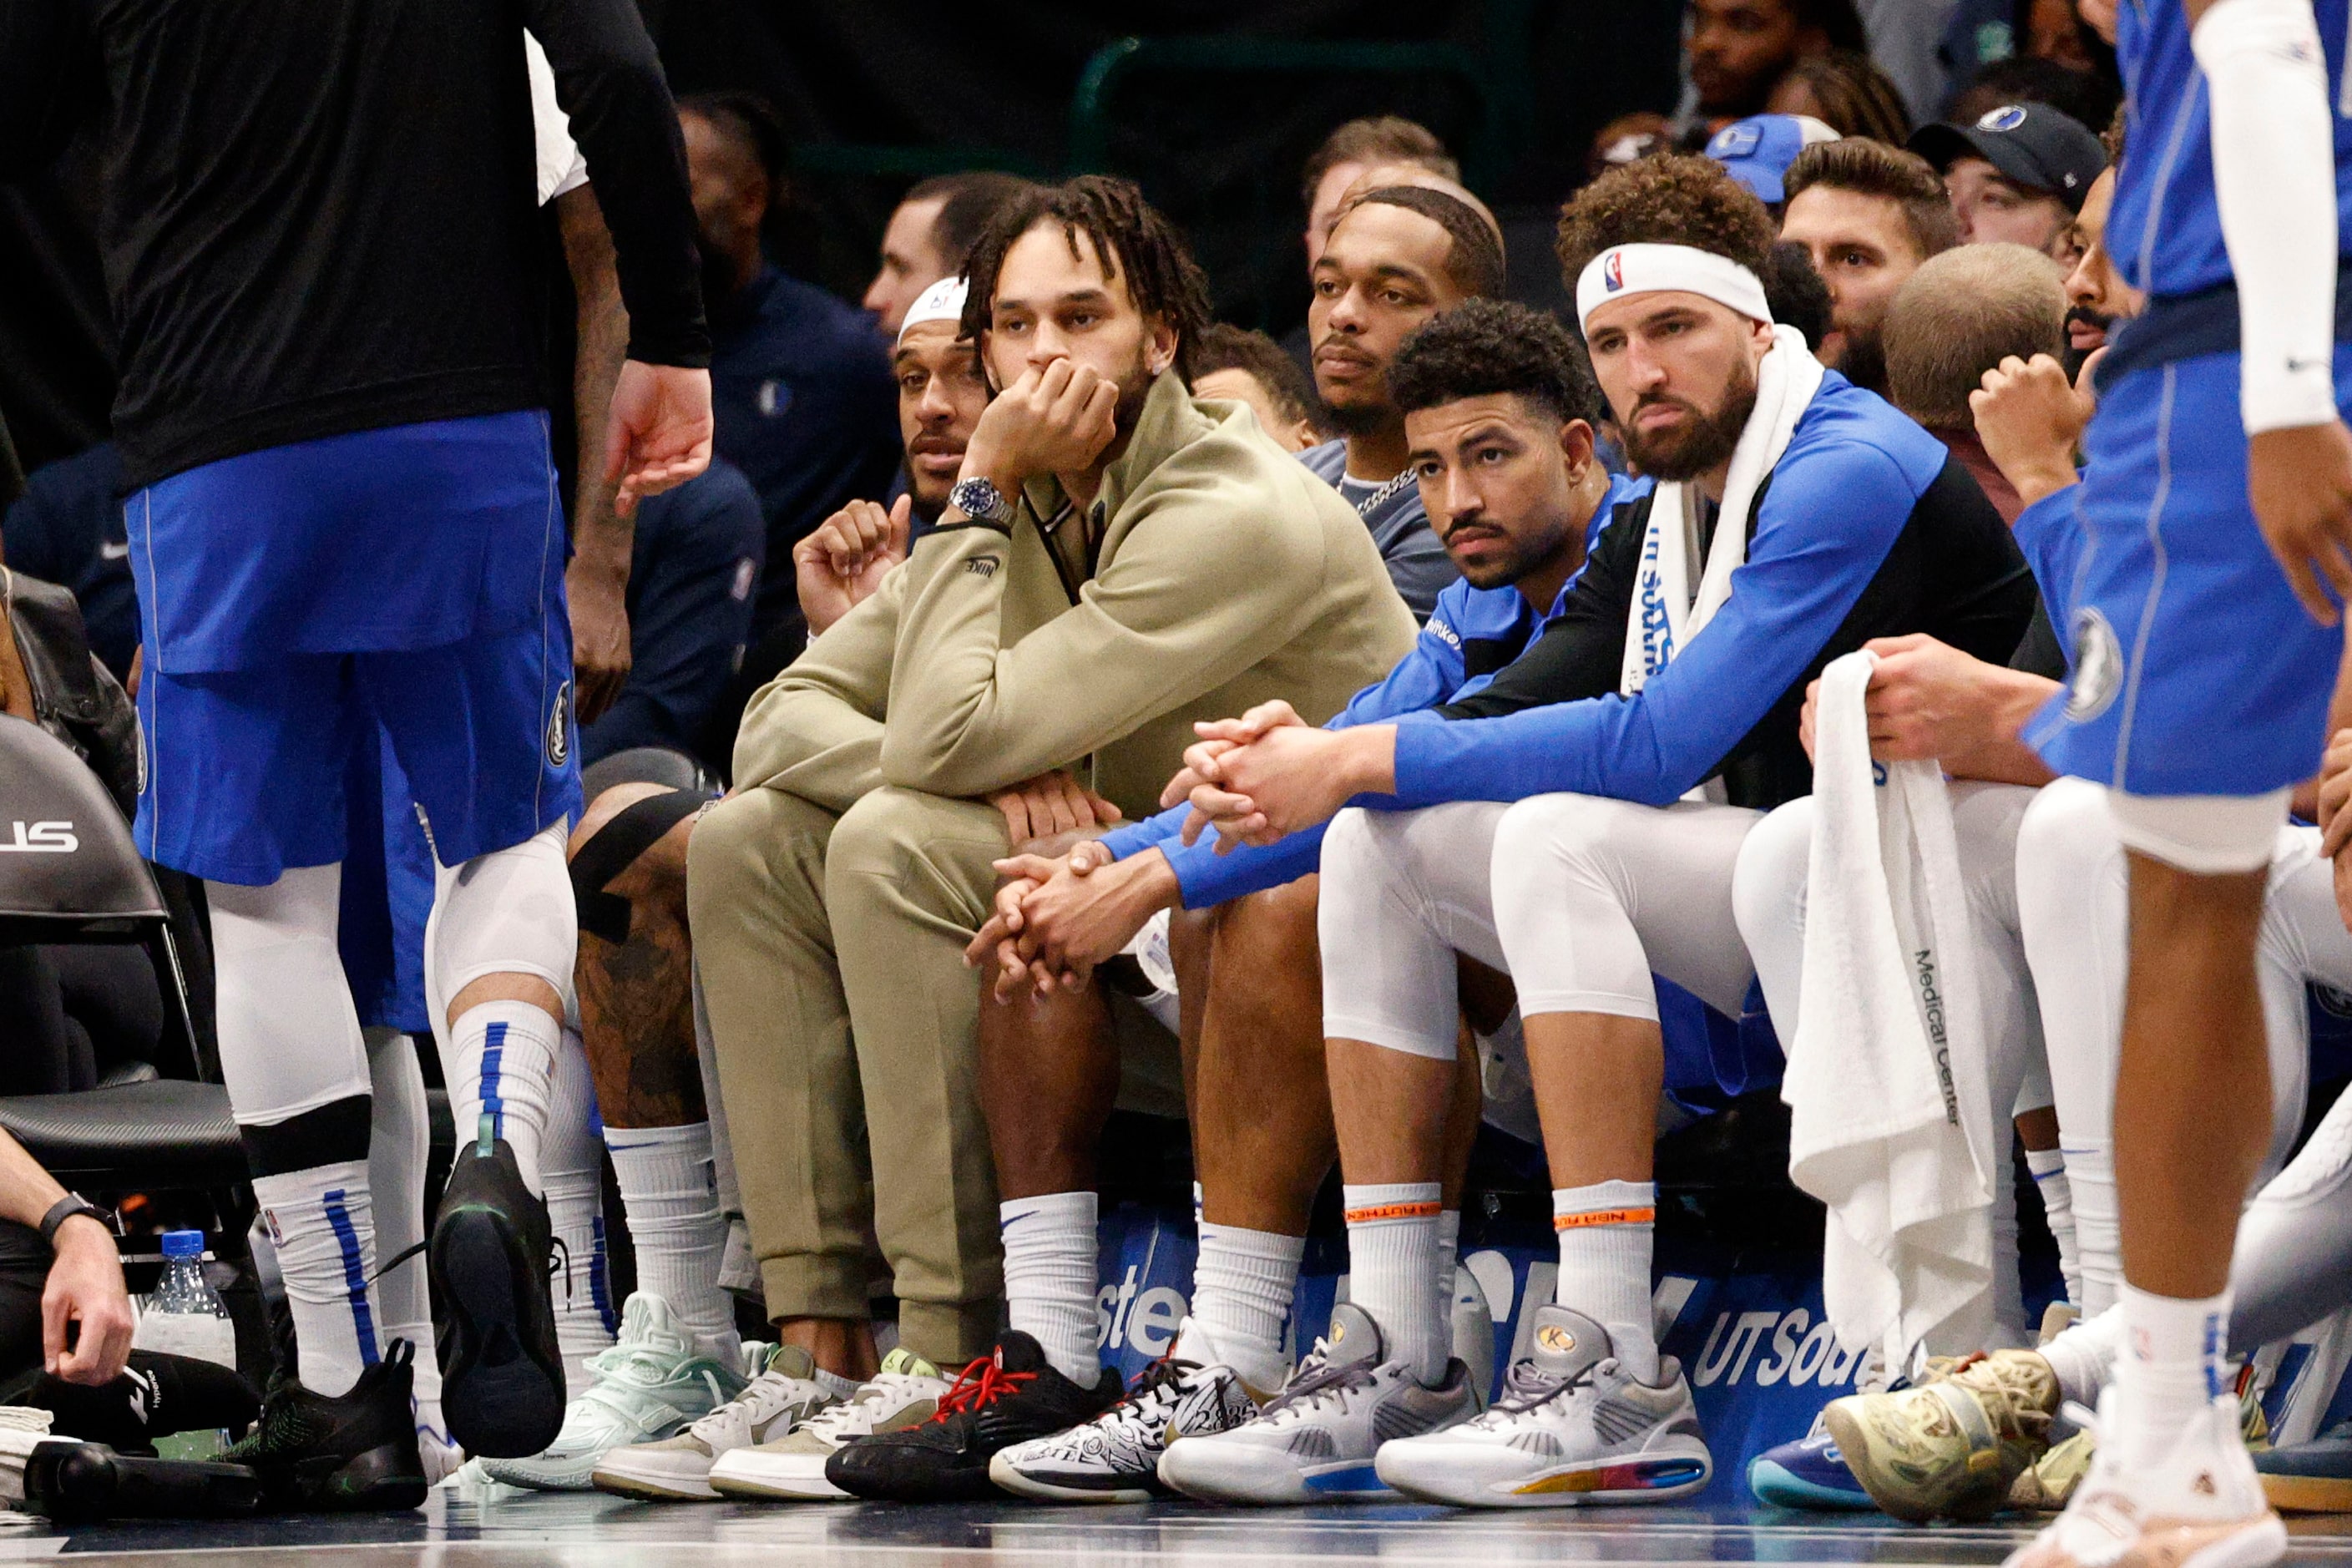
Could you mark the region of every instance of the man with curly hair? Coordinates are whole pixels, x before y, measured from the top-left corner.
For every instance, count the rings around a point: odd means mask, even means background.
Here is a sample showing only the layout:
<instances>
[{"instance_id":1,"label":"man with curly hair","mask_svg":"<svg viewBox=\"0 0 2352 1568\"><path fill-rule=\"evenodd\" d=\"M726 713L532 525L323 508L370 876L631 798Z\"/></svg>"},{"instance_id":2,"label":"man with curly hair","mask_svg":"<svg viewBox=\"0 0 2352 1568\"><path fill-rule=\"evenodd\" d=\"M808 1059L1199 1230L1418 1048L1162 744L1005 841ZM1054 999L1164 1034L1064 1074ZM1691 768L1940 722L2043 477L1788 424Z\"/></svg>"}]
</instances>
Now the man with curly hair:
<instances>
[{"instance_id":1,"label":"man with curly hair","mask_svg":"<svg viewBox=\"0 0 2352 1568\"><path fill-rule=\"evenodd\" d=\"M1174 1337L1169 1373L1088 1427L998 1454L991 1473L1008 1490L1048 1500L1149 1493L1170 1440L1204 1438L1253 1416L1290 1370L1282 1346L1313 1200L1335 1156L1316 951L1318 828L1270 848L1229 855L1180 840L1182 805L1054 858L1022 858L971 953L995 973L998 1001L982 1006L982 1080L1005 1089L988 1104L1006 1207L1076 1202L1092 1214L1092 1152L1100 1141L1118 1068L1109 1016L1091 986L1072 994L1055 981L1088 975L1181 907L1178 962L1191 1069L1187 1089L1202 1212L1192 1313ZM1592 453L1601 401L1580 351L1556 320L1518 305L1475 300L1430 318L1388 356L1385 394L1402 412L1405 467L1460 579L1445 588L1412 652L1330 722L1335 729L1392 718L1477 689L1533 645L1559 607L1593 534L1647 484L1612 479ZM1093 1275L1074 1269L1059 1279L1007 1278L1013 1322L1053 1317L1090 1333L1096 1312ZM1449 1164L1454 1202L1477 1117L1478 1075L1457 1074ZM1432 1261L1431 1297L1453 1299L1451 1254ZM1480 1019L1490 1030L1510 1005L1505 994Z\"/></svg>"},{"instance_id":2,"label":"man with curly hair","mask_svg":"<svg viewBox=\"0 0 2352 1568\"><path fill-rule=\"evenodd\" d=\"M1031 192L999 213L973 247L962 323L997 394L976 423L941 521L908 559L751 702L735 752L735 791L700 820L688 843L688 914L752 1247L795 1374L663 1448L623 1450L606 1462L638 1495L708 1496L719 1447L786 1437L795 1419L873 1375L868 1254L876 1240L895 1278L902 1352L933 1369L996 1352L971 1373L981 1390L954 1419L834 1455L835 1482L862 1495L943 1499L987 1491L986 1460L1004 1443L1091 1417L1121 1391L1097 1363L1091 1313L1079 1332L1021 1321L997 1337L1003 1274L1094 1272L1093 1199L999 1212L984 1106L1000 1093L974 1068L979 983L961 956L997 885L992 864L1022 842L1149 810L1199 721L1296 689L1322 719L1409 648L1414 630L1360 521L1332 490L1261 435L1245 408L1195 402L1184 380L1209 310L1202 276L1173 228L1124 180L1087 176Z\"/></svg>"},{"instance_id":3,"label":"man with curly hair","mask_svg":"<svg viewBox=\"0 0 2352 1568\"><path fill-rule=\"evenodd\" d=\"M2014 648L2034 604L2028 570L1997 513L1938 441L1773 328L1759 276L1773 235L1762 205L1711 160L1668 155L1602 175L1565 208L1558 244L1595 368L1635 466L1659 482L1606 532L1548 635L1483 689L1404 719L1322 732L1269 709L1213 728L1187 754L1192 805L1229 840L1262 845L1333 817L1320 858L1324 1014L1349 1236L1351 1300L1294 1392L1265 1421L1223 1438L1266 1473L1340 1468L1433 1501L1500 1507L1675 1500L1704 1488L1713 1467L1681 1367L1658 1352L1651 1324L1652 1146L1664 1062L1653 973L1737 1014L1753 980L1731 908L1734 859L1760 811L1811 788L1797 724L1808 682L1830 661L1875 637L1927 631L1996 661ZM1506 1397L1475 1421L1461 1421L1428 1275L1437 1252L1443 1124L1454 1079L1460 956L1507 972L1516 988L1549 1164L1560 1254L1555 1304L1539 1308Z\"/></svg>"}]
</instances>

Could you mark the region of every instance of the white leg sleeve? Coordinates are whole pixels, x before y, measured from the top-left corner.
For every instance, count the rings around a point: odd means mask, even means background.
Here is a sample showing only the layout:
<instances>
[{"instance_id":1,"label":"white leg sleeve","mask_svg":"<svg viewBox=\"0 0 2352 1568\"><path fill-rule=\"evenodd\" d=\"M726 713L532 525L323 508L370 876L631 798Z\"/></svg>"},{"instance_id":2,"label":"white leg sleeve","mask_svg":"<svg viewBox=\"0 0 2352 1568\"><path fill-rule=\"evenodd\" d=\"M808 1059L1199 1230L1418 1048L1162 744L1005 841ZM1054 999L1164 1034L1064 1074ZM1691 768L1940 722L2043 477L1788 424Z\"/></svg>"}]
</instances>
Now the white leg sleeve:
<instances>
[{"instance_id":1,"label":"white leg sleeve","mask_svg":"<svg viewBox=\"0 0 2352 1568\"><path fill-rule=\"evenodd\" d=\"M380 1030L368 1045L373 1096L371 1138L368 1164L379 1268L384 1270L374 1285L379 1335L385 1349L396 1339L407 1339L416 1349L413 1387L420 1418L442 1436L439 1366L435 1355L425 1257L420 1252L395 1265L391 1260L426 1239L423 1208L429 1136L427 1096L415 1042L407 1034Z\"/></svg>"},{"instance_id":2,"label":"white leg sleeve","mask_svg":"<svg viewBox=\"0 0 2352 1568\"><path fill-rule=\"evenodd\" d=\"M1525 1017L1546 1013L1596 1013L1656 1020L1654 970L1733 1016L1738 1015L1754 972L1733 912L1733 873L1742 842L1762 814L1732 806L1683 801L1663 808L1592 796L1549 794L1512 805L1495 832L1492 862L1496 921Z\"/></svg>"},{"instance_id":3,"label":"white leg sleeve","mask_svg":"<svg viewBox=\"0 0 2352 1568\"><path fill-rule=\"evenodd\" d=\"M2128 961L2127 863L2105 789L2087 781L2063 779L2042 790L2019 833L2018 879L2022 934L2035 981L2075 1219L2086 1315L2097 1315L2114 1303L2121 1275L2113 1154L2113 1107ZM2301 910L2321 889L2298 880L2292 834L2281 834L2256 954L2271 1070L2274 1132L2263 1173L2274 1172L2299 1130L2308 1072L2304 976L2315 959L2307 935L2319 923Z\"/></svg>"},{"instance_id":4,"label":"white leg sleeve","mask_svg":"<svg viewBox=\"0 0 2352 1568\"><path fill-rule=\"evenodd\" d=\"M576 954L577 918L565 856L566 828L558 822L524 843L478 857L456 868L436 866L436 897L427 925L425 961L427 997L436 1033L446 1031L450 1004L473 981L493 973L510 973L540 977L562 995L570 994Z\"/></svg>"},{"instance_id":5,"label":"white leg sleeve","mask_svg":"<svg viewBox=\"0 0 2352 1568\"><path fill-rule=\"evenodd\" d=\"M1732 900L1737 926L1753 961L1777 1037L1785 1047L1795 1038L1801 995L1810 851L1817 816L1814 799L1805 795L1769 813L1746 837L1735 864Z\"/></svg>"},{"instance_id":6,"label":"white leg sleeve","mask_svg":"<svg viewBox=\"0 0 2352 1568\"><path fill-rule=\"evenodd\" d=\"M1507 808L1496 803L1457 803L1410 812L1342 811L1327 832L1322 851L1318 926L1323 977L1325 1034L1449 1061L1456 1055L1459 1021L1455 952L1501 969L1506 962L1492 919L1487 865L1496 826Z\"/></svg>"},{"instance_id":7,"label":"white leg sleeve","mask_svg":"<svg viewBox=\"0 0 2352 1568\"><path fill-rule=\"evenodd\" d=\"M370 1091L367 1054L338 949L340 865L288 869L276 883L261 888L206 883L215 954L217 1027L224 1077L239 1123L269 1125Z\"/></svg>"}]
</instances>

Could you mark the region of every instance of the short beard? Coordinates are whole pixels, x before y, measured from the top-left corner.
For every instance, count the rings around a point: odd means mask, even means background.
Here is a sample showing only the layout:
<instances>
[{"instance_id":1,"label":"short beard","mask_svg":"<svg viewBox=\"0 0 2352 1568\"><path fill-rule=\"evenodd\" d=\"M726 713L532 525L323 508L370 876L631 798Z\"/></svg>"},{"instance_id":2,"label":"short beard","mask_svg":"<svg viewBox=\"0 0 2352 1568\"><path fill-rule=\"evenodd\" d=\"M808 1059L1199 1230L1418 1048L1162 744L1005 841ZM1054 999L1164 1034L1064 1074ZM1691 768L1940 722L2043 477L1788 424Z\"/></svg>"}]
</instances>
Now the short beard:
<instances>
[{"instance_id":1,"label":"short beard","mask_svg":"<svg viewBox=\"0 0 2352 1568\"><path fill-rule=\"evenodd\" d=\"M1392 405L1381 404L1324 405L1324 409L1328 424L1344 437L1367 437L1381 434L1400 423L1400 416Z\"/></svg>"},{"instance_id":2,"label":"short beard","mask_svg":"<svg viewBox=\"0 0 2352 1568\"><path fill-rule=\"evenodd\" d=\"M1133 432L1156 379L1143 355L1139 353L1135 366L1120 379L1118 397L1114 412L1114 440L1125 437Z\"/></svg>"},{"instance_id":3,"label":"short beard","mask_svg":"<svg viewBox=\"0 0 2352 1568\"><path fill-rule=\"evenodd\" d=\"M1876 329L1865 333L1847 332L1841 359L1835 368L1853 384L1885 396L1887 387L1887 375L1883 340Z\"/></svg>"},{"instance_id":4,"label":"short beard","mask_svg":"<svg viewBox=\"0 0 2352 1568\"><path fill-rule=\"evenodd\" d=\"M1638 402L1621 426L1627 458L1642 474L1664 481L1685 481L1697 478L1730 458L1757 402L1755 372L1742 362L1726 389L1722 402L1713 414L1705 414L1679 431L1662 437L1645 436L1635 422L1643 404Z\"/></svg>"},{"instance_id":5,"label":"short beard","mask_svg":"<svg viewBox=\"0 0 2352 1568\"><path fill-rule=\"evenodd\" d=\"M1570 544L1570 530L1564 524L1539 537L1514 542L1508 555L1479 571L1463 571L1462 577L1474 588L1483 591L1510 586L1552 563Z\"/></svg>"}]
</instances>

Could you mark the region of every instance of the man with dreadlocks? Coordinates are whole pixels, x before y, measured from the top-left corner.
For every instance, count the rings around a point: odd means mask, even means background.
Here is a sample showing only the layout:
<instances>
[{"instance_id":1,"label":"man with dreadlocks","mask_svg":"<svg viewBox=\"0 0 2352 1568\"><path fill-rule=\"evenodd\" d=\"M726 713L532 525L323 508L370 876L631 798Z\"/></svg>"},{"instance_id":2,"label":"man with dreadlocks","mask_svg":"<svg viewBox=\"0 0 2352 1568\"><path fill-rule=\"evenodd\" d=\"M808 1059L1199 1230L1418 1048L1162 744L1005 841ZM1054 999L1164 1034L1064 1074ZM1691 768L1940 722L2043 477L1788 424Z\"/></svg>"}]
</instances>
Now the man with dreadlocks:
<instances>
[{"instance_id":1,"label":"man with dreadlocks","mask_svg":"<svg viewBox=\"0 0 2352 1568\"><path fill-rule=\"evenodd\" d=\"M1127 182L1092 176L1034 192L999 214L973 250L963 321L997 395L975 427L948 510L908 561L749 704L734 757L736 789L696 825L688 847L688 915L746 1215L780 1340L813 1353L814 1377L778 1380L668 1442L674 1495L827 1484L807 1471L867 1408L905 1408L895 1392L795 1435L807 1382L841 1399L877 1371L868 1318L870 1237L894 1271L901 1337L881 1384L974 1363L945 1420L831 1455L828 1483L862 1495L929 1498L990 1494L987 1464L996 1447L1087 1420L1120 1394L1118 1374L1017 1330L997 1336L1003 1280L994 1173L974 1052L981 983L962 952L989 912L999 859L1024 840L1147 814L1194 735L1192 725L1284 694L1318 723L1402 657L1416 631L1363 524L1338 494L1262 434L1244 407L1192 399L1184 368L1209 315L1203 279L1177 235ZM1072 1249L1029 1264L1094 1274L1091 1228Z\"/></svg>"}]
</instances>

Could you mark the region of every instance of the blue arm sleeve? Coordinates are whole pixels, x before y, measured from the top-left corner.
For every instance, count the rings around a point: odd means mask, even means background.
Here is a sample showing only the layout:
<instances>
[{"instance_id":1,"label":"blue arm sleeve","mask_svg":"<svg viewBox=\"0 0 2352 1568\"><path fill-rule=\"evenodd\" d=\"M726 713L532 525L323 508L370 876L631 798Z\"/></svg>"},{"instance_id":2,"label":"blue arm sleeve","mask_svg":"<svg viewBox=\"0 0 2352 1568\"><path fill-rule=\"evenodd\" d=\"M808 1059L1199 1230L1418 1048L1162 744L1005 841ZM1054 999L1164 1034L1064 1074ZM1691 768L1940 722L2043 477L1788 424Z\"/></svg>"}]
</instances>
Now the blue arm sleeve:
<instances>
[{"instance_id":1,"label":"blue arm sleeve","mask_svg":"<svg viewBox=\"0 0 2352 1568\"><path fill-rule=\"evenodd\" d=\"M1544 793L1574 792L1664 805L1702 782L1802 672L1858 600L1907 520L1920 490L1888 455L1862 443L1840 443L1778 471L1759 510L1748 562L1733 576L1731 596L1711 622L1633 699L1610 695L1533 708L1495 719L1401 722L1395 741L1396 796L1381 803L1409 808L1459 800L1512 801Z\"/></svg>"},{"instance_id":2,"label":"blue arm sleeve","mask_svg":"<svg viewBox=\"0 0 2352 1568\"><path fill-rule=\"evenodd\" d=\"M1318 868L1323 828L1319 824L1265 847L1244 847L1223 855L1216 854L1216 836L1207 832L1192 847L1183 846L1179 836L1190 807L1180 805L1114 831L1102 841L1118 860L1157 846L1177 874L1185 908L1203 908L1291 881ZM1436 612L1410 651L1382 681L1363 689L1325 728L1337 730L1388 720L1442 701L1461 686L1465 668L1452 609L1464 590L1454 587L1440 597Z\"/></svg>"}]
</instances>

